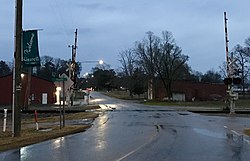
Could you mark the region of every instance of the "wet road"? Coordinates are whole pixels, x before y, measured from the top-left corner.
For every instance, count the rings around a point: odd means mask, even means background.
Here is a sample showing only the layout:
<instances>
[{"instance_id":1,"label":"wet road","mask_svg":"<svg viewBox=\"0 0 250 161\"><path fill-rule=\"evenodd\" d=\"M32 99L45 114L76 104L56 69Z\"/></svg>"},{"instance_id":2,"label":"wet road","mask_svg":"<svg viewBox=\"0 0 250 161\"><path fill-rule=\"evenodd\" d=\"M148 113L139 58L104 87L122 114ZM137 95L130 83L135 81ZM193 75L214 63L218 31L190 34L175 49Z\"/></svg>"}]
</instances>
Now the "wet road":
<instances>
[{"instance_id":1,"label":"wet road","mask_svg":"<svg viewBox=\"0 0 250 161\"><path fill-rule=\"evenodd\" d=\"M99 112L100 116L94 122L93 126L85 132L64 137L21 148L0 153L0 161L42 161L46 160L63 161L120 161L118 160L131 161L196 161L204 160L213 161L247 161L250 157L250 145L249 138L242 135L241 133L243 129L250 126L250 119L248 118L209 116L195 114L183 111L179 111L174 108L166 107L151 107L110 98L94 92L93 96L96 102L101 103L103 110Z\"/></svg>"}]
</instances>

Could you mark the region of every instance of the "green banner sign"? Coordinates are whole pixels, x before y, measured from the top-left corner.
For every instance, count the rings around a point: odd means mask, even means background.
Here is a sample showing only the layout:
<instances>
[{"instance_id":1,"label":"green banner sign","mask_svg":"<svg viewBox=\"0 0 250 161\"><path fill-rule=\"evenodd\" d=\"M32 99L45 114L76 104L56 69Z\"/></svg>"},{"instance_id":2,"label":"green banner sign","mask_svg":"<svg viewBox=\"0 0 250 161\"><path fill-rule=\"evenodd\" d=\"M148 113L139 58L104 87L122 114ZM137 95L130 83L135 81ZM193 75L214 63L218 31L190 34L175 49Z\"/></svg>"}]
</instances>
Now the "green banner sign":
<instances>
[{"instance_id":1,"label":"green banner sign","mask_svg":"<svg viewBox=\"0 0 250 161\"><path fill-rule=\"evenodd\" d=\"M27 31L23 31L23 65L27 67L40 66L40 61L38 45L38 41L37 30L29 30Z\"/></svg>"},{"instance_id":2,"label":"green banner sign","mask_svg":"<svg viewBox=\"0 0 250 161\"><path fill-rule=\"evenodd\" d=\"M52 81L54 82L58 82L67 81L67 78L54 78L53 76Z\"/></svg>"}]
</instances>

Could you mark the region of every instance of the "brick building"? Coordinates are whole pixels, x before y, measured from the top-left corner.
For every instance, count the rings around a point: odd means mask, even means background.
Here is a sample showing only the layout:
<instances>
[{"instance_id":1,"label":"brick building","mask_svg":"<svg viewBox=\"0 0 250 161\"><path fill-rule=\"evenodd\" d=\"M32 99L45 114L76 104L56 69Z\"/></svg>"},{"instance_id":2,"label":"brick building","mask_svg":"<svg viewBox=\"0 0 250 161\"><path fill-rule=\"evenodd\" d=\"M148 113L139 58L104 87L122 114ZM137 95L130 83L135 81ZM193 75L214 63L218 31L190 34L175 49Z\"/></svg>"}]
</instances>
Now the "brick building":
<instances>
[{"instance_id":1,"label":"brick building","mask_svg":"<svg viewBox=\"0 0 250 161\"><path fill-rule=\"evenodd\" d=\"M30 103L33 104L51 104L55 103L56 99L55 92L56 92L56 88L53 82L48 80L43 79L36 76L31 76L30 83L30 90L28 91L27 92L28 78L27 74L24 74L22 78L21 100L21 105L23 106L25 101L25 96L27 96L26 98L30 98ZM12 74L0 77L0 105L11 105L12 103L13 87L13 83Z\"/></svg>"},{"instance_id":2,"label":"brick building","mask_svg":"<svg viewBox=\"0 0 250 161\"><path fill-rule=\"evenodd\" d=\"M189 81L182 80L184 81L174 81L173 84L172 88L173 94L173 98L174 100L185 101L190 101L194 100L205 101L225 98L226 94L226 90L227 88L223 83L219 84L220 83L206 83ZM168 95L161 81L159 79L156 83L155 90L155 99L162 100L167 99Z\"/></svg>"}]
</instances>

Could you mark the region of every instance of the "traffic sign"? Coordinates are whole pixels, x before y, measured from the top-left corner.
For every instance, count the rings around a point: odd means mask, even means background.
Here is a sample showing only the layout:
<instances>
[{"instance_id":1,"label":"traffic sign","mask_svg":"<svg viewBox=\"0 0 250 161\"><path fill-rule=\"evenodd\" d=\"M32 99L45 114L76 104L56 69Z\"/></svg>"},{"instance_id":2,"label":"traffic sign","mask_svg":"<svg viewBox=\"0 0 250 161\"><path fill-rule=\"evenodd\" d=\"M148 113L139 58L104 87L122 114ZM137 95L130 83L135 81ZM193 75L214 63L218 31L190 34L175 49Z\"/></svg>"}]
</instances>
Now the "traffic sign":
<instances>
[{"instance_id":1,"label":"traffic sign","mask_svg":"<svg viewBox=\"0 0 250 161\"><path fill-rule=\"evenodd\" d=\"M53 83L54 82L58 82L67 81L67 78L63 78L65 77L61 78L52 78Z\"/></svg>"}]
</instances>

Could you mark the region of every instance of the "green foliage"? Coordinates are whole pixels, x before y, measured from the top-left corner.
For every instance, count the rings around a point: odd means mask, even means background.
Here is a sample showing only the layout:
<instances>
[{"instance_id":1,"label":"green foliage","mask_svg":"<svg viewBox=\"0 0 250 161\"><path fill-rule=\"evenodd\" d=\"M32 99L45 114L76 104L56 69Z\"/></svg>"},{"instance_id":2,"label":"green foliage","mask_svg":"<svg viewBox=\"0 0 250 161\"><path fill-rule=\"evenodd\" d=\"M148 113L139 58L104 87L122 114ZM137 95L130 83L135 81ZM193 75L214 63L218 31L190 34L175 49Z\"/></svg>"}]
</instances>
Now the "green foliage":
<instances>
[{"instance_id":1,"label":"green foliage","mask_svg":"<svg viewBox=\"0 0 250 161\"><path fill-rule=\"evenodd\" d=\"M223 81L221 75L217 72L213 70L208 70L205 74L201 76L201 82L216 83L222 83Z\"/></svg>"},{"instance_id":2,"label":"green foliage","mask_svg":"<svg viewBox=\"0 0 250 161\"><path fill-rule=\"evenodd\" d=\"M3 76L11 73L11 69L6 63L6 62L1 60L0 63L0 76Z\"/></svg>"},{"instance_id":3,"label":"green foliage","mask_svg":"<svg viewBox=\"0 0 250 161\"><path fill-rule=\"evenodd\" d=\"M69 75L69 69L68 69L71 62L62 59L56 58L55 58L48 56L45 56L41 57L41 66L39 67L37 67L37 75L41 77L49 80L53 77L60 77L58 76L64 73L68 75ZM76 64L76 74L79 75L81 70L81 64L82 63L78 62Z\"/></svg>"},{"instance_id":4,"label":"green foliage","mask_svg":"<svg viewBox=\"0 0 250 161\"><path fill-rule=\"evenodd\" d=\"M93 83L96 89L100 90L104 90L104 89L108 90L108 91L112 89L113 79L114 81L115 75L115 71L112 69L102 69L96 68L92 70L94 71L93 74Z\"/></svg>"},{"instance_id":5,"label":"green foliage","mask_svg":"<svg viewBox=\"0 0 250 161\"><path fill-rule=\"evenodd\" d=\"M138 67L137 69L135 69L134 73L132 77L133 77L133 86L131 90L133 94L139 95L142 94L147 91L147 81L145 81L147 77L146 76Z\"/></svg>"}]
</instances>

